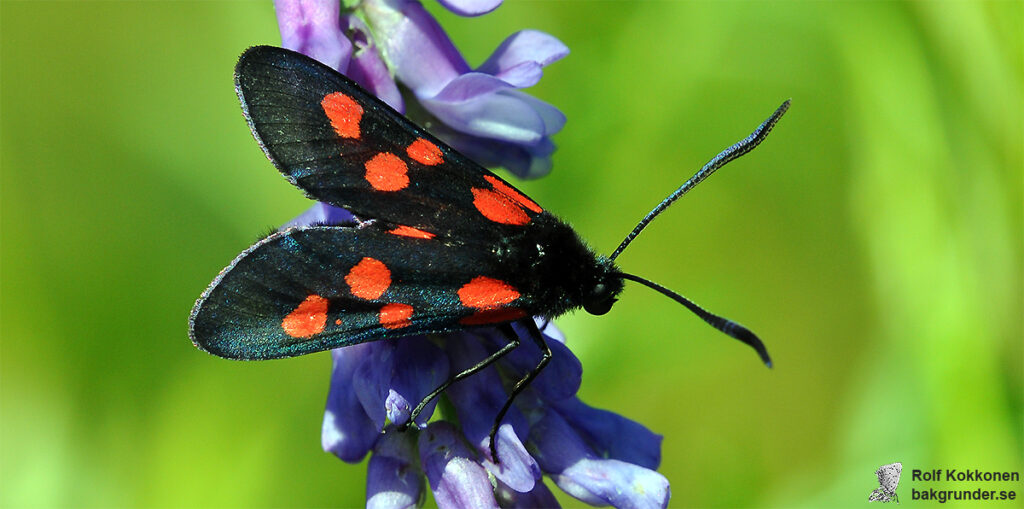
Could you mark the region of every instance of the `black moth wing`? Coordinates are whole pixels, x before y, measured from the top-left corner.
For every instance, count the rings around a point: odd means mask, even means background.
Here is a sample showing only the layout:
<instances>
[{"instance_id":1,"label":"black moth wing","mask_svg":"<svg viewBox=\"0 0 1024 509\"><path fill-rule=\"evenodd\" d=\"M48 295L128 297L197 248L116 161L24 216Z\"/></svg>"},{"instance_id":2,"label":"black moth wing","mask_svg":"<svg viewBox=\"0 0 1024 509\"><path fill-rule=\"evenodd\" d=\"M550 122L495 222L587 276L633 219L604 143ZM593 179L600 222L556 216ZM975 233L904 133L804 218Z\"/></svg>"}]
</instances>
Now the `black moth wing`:
<instances>
[{"instance_id":1,"label":"black moth wing","mask_svg":"<svg viewBox=\"0 0 1024 509\"><path fill-rule=\"evenodd\" d=\"M313 226L290 228L270 235L242 253L225 269L197 301L190 319L190 335L196 346L215 355L237 359L265 359L295 356L374 340L453 331L472 326L505 322L533 315L536 305L530 296L497 279L481 277L484 273L510 279L515 277L490 254L487 247L477 244L454 246L431 239L411 238L374 227Z\"/></svg>"},{"instance_id":2,"label":"black moth wing","mask_svg":"<svg viewBox=\"0 0 1024 509\"><path fill-rule=\"evenodd\" d=\"M248 49L240 58L235 71L236 89L252 132L273 164L294 184L312 198L348 209L357 216L415 228L449 238L499 239L515 231L543 212L541 208L489 171L447 146L338 72L306 56L282 48L259 46Z\"/></svg>"}]
</instances>

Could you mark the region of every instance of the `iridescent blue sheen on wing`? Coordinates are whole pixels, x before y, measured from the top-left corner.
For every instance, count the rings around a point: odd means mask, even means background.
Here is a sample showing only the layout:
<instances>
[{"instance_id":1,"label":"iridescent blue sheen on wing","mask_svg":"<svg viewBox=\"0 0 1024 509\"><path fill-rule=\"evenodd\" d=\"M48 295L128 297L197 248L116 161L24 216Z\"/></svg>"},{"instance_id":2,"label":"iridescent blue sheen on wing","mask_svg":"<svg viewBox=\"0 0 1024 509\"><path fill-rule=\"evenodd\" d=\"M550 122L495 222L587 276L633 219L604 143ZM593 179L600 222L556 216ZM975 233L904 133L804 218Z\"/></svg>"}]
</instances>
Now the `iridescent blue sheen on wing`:
<instances>
[{"instance_id":1,"label":"iridescent blue sheen on wing","mask_svg":"<svg viewBox=\"0 0 1024 509\"><path fill-rule=\"evenodd\" d=\"M190 322L190 334L197 347L223 357L239 359L265 359L295 356L369 341L429 333L445 332L467 328L458 321L479 311L461 301L458 290L482 275L519 284L507 267L502 267L486 246L471 244L451 245L435 239L423 239L394 234L375 225L367 227L329 226L297 227L274 233L243 252L218 277L196 303ZM536 301L523 293L507 305L528 312L536 311ZM397 315L389 315L388 310L398 311Z\"/></svg>"}]
</instances>

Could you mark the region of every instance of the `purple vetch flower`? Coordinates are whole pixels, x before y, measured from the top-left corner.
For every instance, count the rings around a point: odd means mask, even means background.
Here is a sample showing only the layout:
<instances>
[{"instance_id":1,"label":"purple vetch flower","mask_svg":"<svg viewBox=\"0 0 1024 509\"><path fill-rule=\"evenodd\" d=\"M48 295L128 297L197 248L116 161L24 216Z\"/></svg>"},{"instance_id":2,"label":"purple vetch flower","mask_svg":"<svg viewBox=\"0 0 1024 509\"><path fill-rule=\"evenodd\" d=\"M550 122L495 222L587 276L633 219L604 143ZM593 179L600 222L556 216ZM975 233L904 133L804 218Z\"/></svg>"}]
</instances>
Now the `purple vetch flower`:
<instances>
[{"instance_id":1,"label":"purple vetch flower","mask_svg":"<svg viewBox=\"0 0 1024 509\"><path fill-rule=\"evenodd\" d=\"M670 493L667 480L656 471L612 457L604 458L596 455L594 448L588 447L580 434L568 424L567 419L551 406L542 413L531 429L530 440L532 452L543 469L550 474L556 485L569 494L582 501L595 506L611 505L618 508L666 508ZM638 438L626 436L621 438L634 441ZM642 433L650 433L643 427Z\"/></svg>"},{"instance_id":2,"label":"purple vetch flower","mask_svg":"<svg viewBox=\"0 0 1024 509\"><path fill-rule=\"evenodd\" d=\"M338 14L338 2L321 3L311 0L276 0L276 6L285 47L313 56L344 73L400 111L407 111L395 78L414 95L418 107L410 109L415 120L422 124L430 124L433 133L481 164L492 167L501 166L522 177L539 177L551 170L550 157L555 148L550 137L563 127L566 118L558 109L521 91L536 84L542 76L542 68L568 54L568 48L553 36L534 30L523 30L508 37L483 64L475 69L471 68L434 18L416 0L364 0L351 10ZM476 15L488 12L500 4L499 0L448 0L441 3L459 15Z\"/></svg>"},{"instance_id":3,"label":"purple vetch flower","mask_svg":"<svg viewBox=\"0 0 1024 509\"><path fill-rule=\"evenodd\" d=\"M340 31L339 18L340 13L338 0L288 0L275 2L275 9L282 38L282 46L314 58L333 68L341 70L347 69L352 50L352 42Z\"/></svg>"},{"instance_id":4,"label":"purple vetch flower","mask_svg":"<svg viewBox=\"0 0 1024 509\"><path fill-rule=\"evenodd\" d=\"M561 341L561 335L550 325L544 331L553 352L552 363L516 401L499 430L495 443L501 463L491 461L487 436L494 417L508 396L507 388L530 368L528 357L539 358L539 348L526 342L505 358L469 378L456 383L445 392L449 412L428 424L433 408L422 412L415 428L399 433L394 427L408 420L408 409L447 378L486 357L507 341L495 328L483 328L432 337L414 336L393 341L368 343L333 350L334 363L323 429L323 447L345 461L357 462L372 451L368 472L368 505L375 507L408 507L423 497L425 476L439 507L557 507L557 503L542 479L545 474L569 495L589 504L625 508L666 508L670 494L668 481L654 470L660 461L660 436L614 413L590 408L575 397L582 371L578 360Z\"/></svg>"},{"instance_id":5,"label":"purple vetch flower","mask_svg":"<svg viewBox=\"0 0 1024 509\"><path fill-rule=\"evenodd\" d=\"M332 351L333 366L322 430L322 447L347 462L358 462L371 453L367 468L367 507L400 508L418 506L429 487L439 507L557 507L557 501L544 481L545 475L568 494L588 504L635 508L666 507L670 494L668 481L655 471L660 461L661 436L615 413L591 408L577 399L583 368L552 324L542 328L553 354L550 364L517 398L498 430L494 443L500 463L491 456L488 433L513 384L536 365L542 352L529 340L494 364L450 387L409 423L411 409L446 380L492 354L509 341L495 328L478 328L450 334L411 337L353 345ZM522 176L541 176L550 169L551 135L560 130L566 119L556 108L520 91L539 82L543 67L567 55L568 48L552 36L528 29L509 36L481 66L471 69L437 22L414 0L364 0L342 11L336 1L280 0L275 1L284 46L315 57L346 74L398 110L427 115L435 134L484 165L505 167ZM319 203L285 226L344 224L360 227L360 220L341 208ZM480 15L496 8L501 0L440 0L445 7L461 15ZM403 98L399 83L412 94ZM399 432L397 427L408 424L408 431ZM519 336L527 333L515 324Z\"/></svg>"},{"instance_id":6,"label":"purple vetch flower","mask_svg":"<svg viewBox=\"0 0 1024 509\"><path fill-rule=\"evenodd\" d=\"M576 397L582 377L582 365L564 343L564 336L550 323L542 329L553 355L550 364L517 399L500 427L494 442L501 462L491 459L488 435L495 416L508 397L508 387L535 366L542 353L534 343L526 341L495 364L451 386L444 394L448 412L429 424L437 401L429 403L409 432L398 432L395 427L407 422L412 408L446 379L480 361L508 342L496 328L481 328L443 335L405 337L397 340L364 343L332 350L333 366L322 431L322 447L347 462L358 462L372 452L368 467L367 506L377 508L415 507L425 494L427 480L439 507L557 507L556 501L542 479L545 475L570 496L592 505L625 508L666 508L670 494L668 481L654 470L659 466L661 437L635 422L608 411L591 408ZM287 226L318 224L358 224L346 210L319 203ZM521 337L527 332L517 323L513 327Z\"/></svg>"},{"instance_id":7,"label":"purple vetch flower","mask_svg":"<svg viewBox=\"0 0 1024 509\"><path fill-rule=\"evenodd\" d=\"M405 112L404 100L398 87L375 45L369 27L357 16L350 14L344 18L347 25L346 29L354 45L353 57L349 66L344 73L379 98L398 111Z\"/></svg>"},{"instance_id":8,"label":"purple vetch flower","mask_svg":"<svg viewBox=\"0 0 1024 509\"><path fill-rule=\"evenodd\" d=\"M488 13L499 7L503 0L439 0L439 3L454 13L463 16L476 16Z\"/></svg>"},{"instance_id":9,"label":"purple vetch flower","mask_svg":"<svg viewBox=\"0 0 1024 509\"><path fill-rule=\"evenodd\" d=\"M403 509L419 506L424 494L424 474L417 461L416 438L412 433L391 433L380 436L374 454L368 462L367 489L367 509Z\"/></svg>"},{"instance_id":10,"label":"purple vetch flower","mask_svg":"<svg viewBox=\"0 0 1024 509\"><path fill-rule=\"evenodd\" d=\"M398 79L411 90L425 109L446 127L436 135L484 165L501 165L521 176L539 177L550 170L551 136L562 128L566 118L556 108L518 90L537 84L542 74L542 68L568 54L568 48L554 37L535 30L525 30L509 36L479 68L472 70L442 29L418 1L407 0L371 3L365 9L369 21L381 39L384 52Z\"/></svg>"},{"instance_id":11,"label":"purple vetch flower","mask_svg":"<svg viewBox=\"0 0 1024 509\"><path fill-rule=\"evenodd\" d=\"M282 230L290 227L297 226L324 224L330 224L337 225L357 222L355 217L350 213L347 210L324 203L318 202L296 218L281 227Z\"/></svg>"},{"instance_id":12,"label":"purple vetch flower","mask_svg":"<svg viewBox=\"0 0 1024 509\"><path fill-rule=\"evenodd\" d=\"M314 58L346 75L399 111L404 111L404 103L396 83L374 44L370 30L362 20L353 13L341 14L338 0L275 0L275 8L282 37L282 46Z\"/></svg>"}]
</instances>

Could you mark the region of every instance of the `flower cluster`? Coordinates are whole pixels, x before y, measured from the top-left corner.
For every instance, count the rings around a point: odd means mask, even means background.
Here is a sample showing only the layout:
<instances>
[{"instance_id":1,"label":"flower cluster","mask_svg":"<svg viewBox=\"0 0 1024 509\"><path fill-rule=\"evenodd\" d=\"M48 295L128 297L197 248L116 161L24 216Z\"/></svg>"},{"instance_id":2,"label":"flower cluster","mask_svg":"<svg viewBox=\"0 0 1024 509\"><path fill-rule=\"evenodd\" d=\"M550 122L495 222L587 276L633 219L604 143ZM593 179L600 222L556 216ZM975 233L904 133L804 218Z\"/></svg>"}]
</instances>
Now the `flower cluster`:
<instances>
[{"instance_id":1,"label":"flower cluster","mask_svg":"<svg viewBox=\"0 0 1024 509\"><path fill-rule=\"evenodd\" d=\"M485 166L501 166L522 177L538 177L547 173L551 166L550 157L555 148L549 137L562 128L566 119L558 109L521 91L537 83L542 75L542 68L568 54L568 48L554 37L536 30L523 30L508 37L483 64L475 69L471 68L434 18L416 0L362 0L355 9L342 13L337 1L295 0L277 0L276 7L284 47L306 54L342 72L402 113L406 111L405 99L396 81L409 91L428 118L413 118L420 124L436 120L435 135ZM458 14L469 15L482 14L497 7L500 0L449 0L441 3Z\"/></svg>"},{"instance_id":2,"label":"flower cluster","mask_svg":"<svg viewBox=\"0 0 1024 509\"><path fill-rule=\"evenodd\" d=\"M517 399L499 429L494 442L500 463L491 458L488 435L494 419L507 397L510 386L536 365L542 354L533 342L525 342L493 365L453 385L419 415L408 431L398 432L395 427L408 423L412 408L449 377L475 364L508 342L496 328L483 328L445 335L419 336L360 344L334 350L332 374L322 433L323 448L347 462L358 462L372 452L368 465L367 507L400 508L419 505L428 485L439 507L558 507L558 503L541 478L546 475L563 491L587 504L625 508L664 508L670 496L668 481L655 471L660 461L661 437L622 416L587 406L576 397L583 369L553 325L542 327L552 351L551 363ZM434 19L419 2L406 0L363 0L348 10L331 1L277 0L276 5L284 46L321 60L349 76L400 111L423 111L430 115L431 132L484 165L504 167L523 177L546 174L554 147L549 138L562 127L565 118L556 108L519 91L538 82L544 66L566 55L569 50L553 36L526 29L507 38L481 66L471 69ZM319 203L286 226L356 223L346 210ZM496 8L501 0L440 0L443 6L461 15L480 15Z\"/></svg>"}]
</instances>

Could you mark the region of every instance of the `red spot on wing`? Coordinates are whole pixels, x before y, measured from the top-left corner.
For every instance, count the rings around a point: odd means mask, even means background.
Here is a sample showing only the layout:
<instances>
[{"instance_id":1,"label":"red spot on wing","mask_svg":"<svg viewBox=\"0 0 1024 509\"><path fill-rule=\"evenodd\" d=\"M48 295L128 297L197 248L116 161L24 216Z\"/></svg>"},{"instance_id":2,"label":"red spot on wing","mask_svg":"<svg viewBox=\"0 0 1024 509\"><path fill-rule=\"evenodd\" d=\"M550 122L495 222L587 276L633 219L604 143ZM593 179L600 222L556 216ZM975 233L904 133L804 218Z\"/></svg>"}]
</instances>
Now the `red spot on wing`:
<instances>
[{"instance_id":1,"label":"red spot on wing","mask_svg":"<svg viewBox=\"0 0 1024 509\"><path fill-rule=\"evenodd\" d=\"M406 188L410 182L407 174L408 168L405 162L395 155L387 152L380 152L365 163L366 172L364 177L374 189L381 191L397 191Z\"/></svg>"},{"instance_id":2,"label":"red spot on wing","mask_svg":"<svg viewBox=\"0 0 1024 509\"><path fill-rule=\"evenodd\" d=\"M360 123L364 109L353 99L344 93L339 92L335 92L324 97L320 103L330 121L332 126L338 135L344 138L351 138L358 139L360 136Z\"/></svg>"},{"instance_id":3,"label":"red spot on wing","mask_svg":"<svg viewBox=\"0 0 1024 509\"><path fill-rule=\"evenodd\" d=\"M334 323L336 324L334 325L340 325L342 324L342 320L340 319L336 319Z\"/></svg>"},{"instance_id":4,"label":"red spot on wing","mask_svg":"<svg viewBox=\"0 0 1024 509\"><path fill-rule=\"evenodd\" d=\"M457 293L463 305L470 308L487 309L498 307L518 299L521 295L514 287L504 281L479 275L460 288Z\"/></svg>"},{"instance_id":5,"label":"red spot on wing","mask_svg":"<svg viewBox=\"0 0 1024 509\"><path fill-rule=\"evenodd\" d=\"M518 225L526 225L530 220L529 216L525 213L519 205L503 194L491 190L472 188L474 199L473 204L483 216L492 221L503 224Z\"/></svg>"},{"instance_id":6,"label":"red spot on wing","mask_svg":"<svg viewBox=\"0 0 1024 509\"><path fill-rule=\"evenodd\" d=\"M345 277L345 282L349 285L351 293L357 297L369 300L378 299L387 289L391 283L391 272L384 263L369 257L365 257L354 266Z\"/></svg>"},{"instance_id":7,"label":"red spot on wing","mask_svg":"<svg viewBox=\"0 0 1024 509\"><path fill-rule=\"evenodd\" d=\"M310 337L323 331L325 327L327 318L328 300L316 294L310 295L282 320L281 326L285 333L292 337L299 338Z\"/></svg>"},{"instance_id":8,"label":"red spot on wing","mask_svg":"<svg viewBox=\"0 0 1024 509\"><path fill-rule=\"evenodd\" d=\"M478 311L470 315L460 319L460 323L466 325L479 325L499 323L512 321L526 317L526 312L518 308L501 308L499 309L493 309Z\"/></svg>"},{"instance_id":9,"label":"red spot on wing","mask_svg":"<svg viewBox=\"0 0 1024 509\"><path fill-rule=\"evenodd\" d=\"M388 231L388 233L401 236L424 239L430 239L435 237L435 234L408 226L400 225L393 229Z\"/></svg>"},{"instance_id":10,"label":"red spot on wing","mask_svg":"<svg viewBox=\"0 0 1024 509\"><path fill-rule=\"evenodd\" d=\"M439 164L443 162L443 158L441 150L434 144L422 138L419 138L407 147L407 154L413 160L427 166L431 166Z\"/></svg>"},{"instance_id":11,"label":"red spot on wing","mask_svg":"<svg viewBox=\"0 0 1024 509\"><path fill-rule=\"evenodd\" d=\"M413 307L409 305L400 303L391 303L381 307L379 315L379 320L382 326L389 329L396 329L406 327L412 324L409 319L412 315L413 311Z\"/></svg>"},{"instance_id":12,"label":"red spot on wing","mask_svg":"<svg viewBox=\"0 0 1024 509\"><path fill-rule=\"evenodd\" d=\"M496 177L489 175L485 175L484 177L494 188L494 189L519 203L519 204L536 213L541 213L543 209L534 202L517 190L506 184Z\"/></svg>"}]
</instances>

